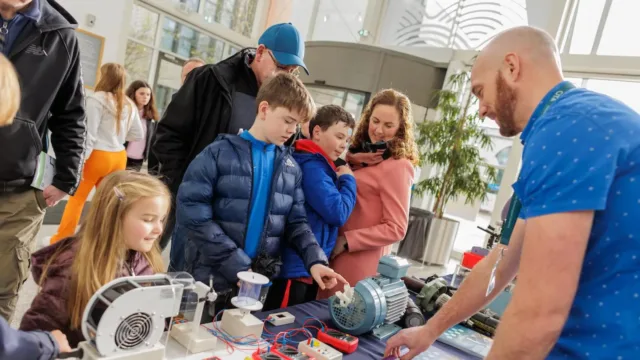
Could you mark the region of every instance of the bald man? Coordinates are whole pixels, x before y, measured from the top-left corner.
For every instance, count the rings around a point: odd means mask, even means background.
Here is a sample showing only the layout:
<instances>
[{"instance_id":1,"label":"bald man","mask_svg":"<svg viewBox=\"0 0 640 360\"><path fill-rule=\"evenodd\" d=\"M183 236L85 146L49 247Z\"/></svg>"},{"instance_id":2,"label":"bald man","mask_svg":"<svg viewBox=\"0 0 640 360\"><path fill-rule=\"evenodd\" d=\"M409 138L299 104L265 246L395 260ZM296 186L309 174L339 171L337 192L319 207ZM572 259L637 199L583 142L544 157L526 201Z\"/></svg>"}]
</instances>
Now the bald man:
<instances>
[{"instance_id":1,"label":"bald man","mask_svg":"<svg viewBox=\"0 0 640 360\"><path fill-rule=\"evenodd\" d=\"M640 359L640 213L640 115L625 105L609 97L583 89L577 89L563 78L557 49L551 37L543 31L529 27L519 27L500 33L479 55L471 72L472 90L480 102L480 114L496 121L502 135L513 136L519 133L524 147L521 172L513 188L523 205L508 248L498 247L476 266L450 301L424 326L403 331L388 341L387 353L397 352L400 346L407 346L411 351L401 359L410 359L426 349L448 328L464 320L488 304L518 273L518 279L512 299L503 316L487 359ZM493 267L496 267L495 286L489 293L488 286ZM496 265L503 248L505 254Z\"/></svg>"},{"instance_id":2,"label":"bald man","mask_svg":"<svg viewBox=\"0 0 640 360\"><path fill-rule=\"evenodd\" d=\"M181 80L183 85L187 77L191 71L197 68L204 66L205 64L204 60L203 60L199 58L189 58L183 65L181 72Z\"/></svg>"}]
</instances>

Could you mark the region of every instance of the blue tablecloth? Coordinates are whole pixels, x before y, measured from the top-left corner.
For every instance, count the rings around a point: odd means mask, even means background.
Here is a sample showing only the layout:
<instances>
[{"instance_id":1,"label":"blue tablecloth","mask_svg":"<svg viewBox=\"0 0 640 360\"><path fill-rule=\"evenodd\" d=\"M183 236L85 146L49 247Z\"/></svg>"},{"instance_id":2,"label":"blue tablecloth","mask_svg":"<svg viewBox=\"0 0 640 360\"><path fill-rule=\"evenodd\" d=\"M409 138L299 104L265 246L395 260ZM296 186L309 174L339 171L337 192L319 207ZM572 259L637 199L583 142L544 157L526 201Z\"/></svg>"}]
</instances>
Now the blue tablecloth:
<instances>
[{"instance_id":1,"label":"blue tablecloth","mask_svg":"<svg viewBox=\"0 0 640 360\"><path fill-rule=\"evenodd\" d=\"M328 327L333 327L329 313L327 300L321 300L298 305L284 309L280 309L268 312L264 312L253 314L257 317L263 320L271 313L286 311L295 316L295 322L292 324L276 327L277 326L267 325L267 329L271 332L275 333L302 327L305 319L312 316L326 323ZM357 351L352 354L344 356L344 360L369 360L382 359L385 349L386 343L368 334L359 337L359 343ZM477 360L477 358L466 354L450 346L437 342L432 346L454 359L467 360ZM295 340L300 341L306 339L302 336ZM315 337L315 331L311 331Z\"/></svg>"}]
</instances>

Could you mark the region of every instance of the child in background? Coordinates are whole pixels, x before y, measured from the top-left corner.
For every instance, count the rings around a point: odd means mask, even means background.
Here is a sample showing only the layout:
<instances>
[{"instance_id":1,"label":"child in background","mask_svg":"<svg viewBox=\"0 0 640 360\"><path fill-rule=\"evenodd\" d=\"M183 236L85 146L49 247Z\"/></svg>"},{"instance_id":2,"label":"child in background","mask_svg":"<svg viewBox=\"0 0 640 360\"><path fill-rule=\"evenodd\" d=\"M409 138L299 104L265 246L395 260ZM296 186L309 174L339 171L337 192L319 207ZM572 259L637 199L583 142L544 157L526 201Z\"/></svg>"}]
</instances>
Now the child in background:
<instances>
[{"instance_id":1,"label":"child in background","mask_svg":"<svg viewBox=\"0 0 640 360\"><path fill-rule=\"evenodd\" d=\"M76 236L64 239L33 254L31 261L33 278L40 286L40 290L22 320L20 330L44 330L61 329L67 336L73 348L82 340L81 322L84 310L89 300L98 289L115 278L138 275L150 275L164 270L158 243L170 205L170 193L161 181L147 174L124 171L119 171L106 176L94 195L87 217Z\"/></svg>"},{"instance_id":2,"label":"child in background","mask_svg":"<svg viewBox=\"0 0 640 360\"><path fill-rule=\"evenodd\" d=\"M356 184L354 176L348 166L335 167L334 163L346 149L355 127L355 121L349 112L336 105L327 105L320 108L310 123L309 128L310 139L297 140L294 145L296 150L293 156L302 169L303 176L302 187L306 201L305 206L310 227L327 257L331 254L338 235L338 230L348 219L355 205L356 197ZM281 307L291 306L315 300L318 292L318 287L305 269L302 259L289 247L284 250L282 278L274 280L269 292L264 309L266 311Z\"/></svg>"},{"instance_id":3,"label":"child in background","mask_svg":"<svg viewBox=\"0 0 640 360\"><path fill-rule=\"evenodd\" d=\"M291 74L279 73L263 84L257 95L257 114L253 127L239 135L221 135L192 161L185 174L177 196L177 228L185 229L186 238L172 237L171 262L184 251L185 268L198 281L208 283L211 275L217 293L230 293L235 290L238 272L250 270L274 279L280 272L281 249L285 243L303 257L305 267L322 288L332 288L343 278L326 266L327 258L308 226L304 206L304 195L301 187L302 175L300 169L284 144L294 133L298 124L308 121L314 111L314 105L310 95L300 80ZM229 296L219 296L219 302L223 303Z\"/></svg>"},{"instance_id":4,"label":"child in background","mask_svg":"<svg viewBox=\"0 0 640 360\"><path fill-rule=\"evenodd\" d=\"M70 197L65 209L56 234L50 240L51 244L74 234L81 217L84 205L90 193L94 187L98 186L104 177L112 173L126 168L127 155L123 144L127 141L138 140L143 137L142 125L135 104L125 94L126 72L122 64L108 63L101 66L100 75L94 94L88 96L86 100L87 131L86 152L86 160L82 174L82 179L75 194Z\"/></svg>"},{"instance_id":5,"label":"child in background","mask_svg":"<svg viewBox=\"0 0 640 360\"><path fill-rule=\"evenodd\" d=\"M71 351L66 336L58 330L54 330L50 332L36 331L25 332L11 328L4 318L0 317L0 359L55 359L62 352L67 352ZM12 65L4 55L0 52L0 100L0 127L11 125L18 110L20 105L20 89L17 75Z\"/></svg>"},{"instance_id":6,"label":"child in background","mask_svg":"<svg viewBox=\"0 0 640 360\"><path fill-rule=\"evenodd\" d=\"M155 131L155 127L159 117L156 107L153 93L149 84L141 80L136 80L130 84L125 94L136 104L142 126L142 139L131 141L125 144L127 155L127 170L140 171L144 161L148 159L149 151L151 146L150 141Z\"/></svg>"}]
</instances>

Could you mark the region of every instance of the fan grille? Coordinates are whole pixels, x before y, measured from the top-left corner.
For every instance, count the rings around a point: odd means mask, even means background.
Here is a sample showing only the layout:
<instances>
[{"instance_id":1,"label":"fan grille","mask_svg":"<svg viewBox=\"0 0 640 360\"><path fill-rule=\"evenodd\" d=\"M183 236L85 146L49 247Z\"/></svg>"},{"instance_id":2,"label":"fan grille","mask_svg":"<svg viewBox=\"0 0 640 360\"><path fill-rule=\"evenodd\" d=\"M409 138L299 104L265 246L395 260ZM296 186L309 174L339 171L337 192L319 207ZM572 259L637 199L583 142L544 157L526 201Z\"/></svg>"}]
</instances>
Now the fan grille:
<instances>
[{"instance_id":1,"label":"fan grille","mask_svg":"<svg viewBox=\"0 0 640 360\"><path fill-rule=\"evenodd\" d=\"M117 328L115 334L115 342L117 347L123 350L136 348L145 342L151 334L152 330L153 320L149 314L139 312L130 315L121 322Z\"/></svg>"},{"instance_id":2,"label":"fan grille","mask_svg":"<svg viewBox=\"0 0 640 360\"><path fill-rule=\"evenodd\" d=\"M355 292L351 303L347 307L342 307L338 305L340 301L338 298L334 298L333 310L335 317L335 321L345 328L352 329L359 327L366 320L366 305L360 293Z\"/></svg>"}]
</instances>

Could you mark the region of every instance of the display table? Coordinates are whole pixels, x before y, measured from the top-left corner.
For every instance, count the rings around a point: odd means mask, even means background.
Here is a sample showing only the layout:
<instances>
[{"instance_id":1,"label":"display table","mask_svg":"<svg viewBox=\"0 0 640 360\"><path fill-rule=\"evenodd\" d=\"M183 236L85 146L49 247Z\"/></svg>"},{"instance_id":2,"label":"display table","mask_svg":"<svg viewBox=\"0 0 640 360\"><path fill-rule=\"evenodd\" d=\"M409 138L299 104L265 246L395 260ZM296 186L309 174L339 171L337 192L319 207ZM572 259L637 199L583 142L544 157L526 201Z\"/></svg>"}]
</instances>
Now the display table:
<instances>
[{"instance_id":1,"label":"display table","mask_svg":"<svg viewBox=\"0 0 640 360\"><path fill-rule=\"evenodd\" d=\"M326 323L328 326L333 327L330 318L327 300L322 301L316 301L294 306L284 309L280 309L269 312L255 313L254 315L262 320L266 318L270 313L286 311L295 316L295 323L283 326L276 327L268 324L267 329L272 333L276 333L285 331L289 329L300 328L308 317L314 317ZM251 351L241 351L237 350L230 354L226 351L225 345L219 341L217 351L195 354L191 355L187 353L185 348L170 337L167 343L166 359L172 359L201 360L215 355L225 360L242 360L251 355ZM371 335L364 335L359 337L359 343L357 351L355 353L343 356L345 360L369 360L382 359L386 345L386 341L381 341ZM432 347L447 355L449 360L464 359L477 360L477 358L466 354L450 346L436 342ZM301 337L293 340L299 341L305 339ZM318 326L316 323L312 326ZM315 331L311 332L315 335Z\"/></svg>"}]
</instances>

